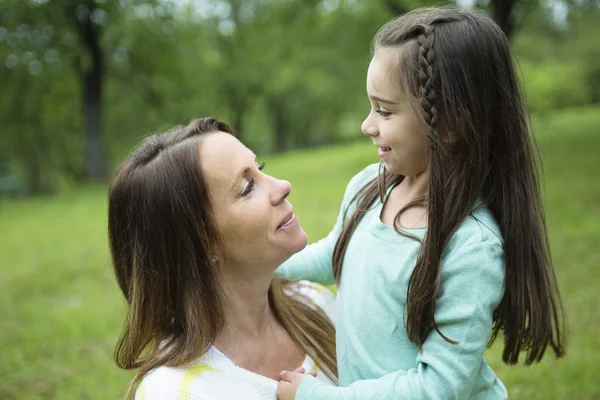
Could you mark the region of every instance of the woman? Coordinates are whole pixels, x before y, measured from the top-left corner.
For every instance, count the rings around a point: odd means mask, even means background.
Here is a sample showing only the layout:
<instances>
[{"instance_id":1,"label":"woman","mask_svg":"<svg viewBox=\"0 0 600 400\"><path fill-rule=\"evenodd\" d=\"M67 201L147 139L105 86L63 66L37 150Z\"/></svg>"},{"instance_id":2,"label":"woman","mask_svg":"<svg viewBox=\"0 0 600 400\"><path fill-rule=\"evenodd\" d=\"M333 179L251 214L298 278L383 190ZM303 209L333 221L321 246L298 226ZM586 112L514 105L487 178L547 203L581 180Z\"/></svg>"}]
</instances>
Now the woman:
<instances>
[{"instance_id":1,"label":"woman","mask_svg":"<svg viewBox=\"0 0 600 400\"><path fill-rule=\"evenodd\" d=\"M288 283L273 276L275 269L292 255L305 247L307 239L287 199L292 185L262 173L263 165L257 165L255 155L236 139L226 124L213 118L203 118L165 133L151 136L132 152L117 171L109 191L109 238L113 265L119 285L129 305L125 326L115 351L116 364L123 369L138 369L128 391L128 398L149 399L275 399L280 371L302 367L329 383L336 381L334 329L329 317L334 297L325 290L307 282Z\"/></svg>"}]
</instances>

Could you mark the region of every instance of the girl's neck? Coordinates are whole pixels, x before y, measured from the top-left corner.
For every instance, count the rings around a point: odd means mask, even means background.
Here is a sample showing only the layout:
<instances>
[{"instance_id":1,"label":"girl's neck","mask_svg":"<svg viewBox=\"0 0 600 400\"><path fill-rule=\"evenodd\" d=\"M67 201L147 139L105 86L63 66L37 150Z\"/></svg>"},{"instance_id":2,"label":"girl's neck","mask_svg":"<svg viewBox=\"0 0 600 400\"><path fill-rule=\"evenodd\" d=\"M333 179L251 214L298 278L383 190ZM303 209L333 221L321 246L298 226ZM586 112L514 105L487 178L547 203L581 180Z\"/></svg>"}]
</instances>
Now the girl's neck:
<instances>
[{"instance_id":1,"label":"girl's neck","mask_svg":"<svg viewBox=\"0 0 600 400\"><path fill-rule=\"evenodd\" d=\"M416 176L405 176L401 182L397 186L393 188L386 200L380 215L380 220L386 225L393 227L397 226L401 229L418 229L427 227L427 215L426 208L421 205L411 206L403 212L399 214L401 210L414 201L425 196L427 192L428 182L428 175L426 171Z\"/></svg>"},{"instance_id":2,"label":"girl's neck","mask_svg":"<svg viewBox=\"0 0 600 400\"><path fill-rule=\"evenodd\" d=\"M429 174L427 169L421 173L415 176L405 176L401 183L398 185L401 193L402 193L404 198L414 200L421 198L425 196L427 192L429 183Z\"/></svg>"}]
</instances>

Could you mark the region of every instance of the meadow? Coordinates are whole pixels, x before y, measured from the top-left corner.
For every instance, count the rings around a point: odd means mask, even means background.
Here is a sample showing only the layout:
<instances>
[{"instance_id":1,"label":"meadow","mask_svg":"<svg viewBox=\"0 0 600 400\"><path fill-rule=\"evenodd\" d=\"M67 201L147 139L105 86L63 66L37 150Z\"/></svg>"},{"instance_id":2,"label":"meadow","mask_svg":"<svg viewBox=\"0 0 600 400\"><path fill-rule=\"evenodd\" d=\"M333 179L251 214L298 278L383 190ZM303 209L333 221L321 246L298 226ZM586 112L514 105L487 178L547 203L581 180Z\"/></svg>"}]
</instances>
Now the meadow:
<instances>
[{"instance_id":1,"label":"meadow","mask_svg":"<svg viewBox=\"0 0 600 400\"><path fill-rule=\"evenodd\" d=\"M123 322L124 302L113 277L107 246L107 189L104 184L65 190L55 198L0 199L0 345L3 350L0 359L0 399L121 399L131 373L118 370L112 361L112 351ZM488 351L485 358L506 385L511 399L545 399L583 400L600 399L600 363L597 352L600 348L600 312L598 290L600 279L600 108L585 108L537 115L534 124L544 165L546 210L552 252L568 322L568 355L559 361L549 353L539 365L506 367L501 361L501 339ZM266 161L265 172L291 181L293 185L292 202L310 241L315 241L327 234L333 225L345 187L350 178L368 164L378 161L375 148L367 138L355 144L297 151L276 156L259 157L259 161Z\"/></svg>"}]
</instances>

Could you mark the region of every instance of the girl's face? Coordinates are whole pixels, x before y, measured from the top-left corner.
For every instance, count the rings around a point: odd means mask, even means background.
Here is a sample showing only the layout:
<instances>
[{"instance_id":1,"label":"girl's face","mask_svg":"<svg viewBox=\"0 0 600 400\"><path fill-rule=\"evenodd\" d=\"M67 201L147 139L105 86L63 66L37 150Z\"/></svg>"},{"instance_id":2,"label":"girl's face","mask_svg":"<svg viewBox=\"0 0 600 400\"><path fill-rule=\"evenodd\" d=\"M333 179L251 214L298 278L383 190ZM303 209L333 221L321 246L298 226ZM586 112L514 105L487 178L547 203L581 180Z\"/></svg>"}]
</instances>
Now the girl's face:
<instances>
[{"instance_id":1,"label":"girl's face","mask_svg":"<svg viewBox=\"0 0 600 400\"><path fill-rule=\"evenodd\" d=\"M374 144L379 148L378 153L387 170L392 173L407 176L417 176L427 170L430 148L430 142L427 135L427 128L422 116L417 114L423 112L419 103L413 98L414 108L411 102L410 95L403 92L399 80L402 75L399 50L395 48L381 48L376 51L368 69L367 80L367 92L372 106L369 114L362 125L362 131L373 139Z\"/></svg>"},{"instance_id":2,"label":"girl's face","mask_svg":"<svg viewBox=\"0 0 600 400\"><path fill-rule=\"evenodd\" d=\"M287 181L277 179L262 172L261 166L257 165L256 156L231 134L220 132L208 135L200 146L200 166L206 178L217 227L223 241L223 256L226 265L238 266L276 267L292 255L306 246L307 238L292 210L292 206L286 199L291 192L291 184Z\"/></svg>"}]
</instances>

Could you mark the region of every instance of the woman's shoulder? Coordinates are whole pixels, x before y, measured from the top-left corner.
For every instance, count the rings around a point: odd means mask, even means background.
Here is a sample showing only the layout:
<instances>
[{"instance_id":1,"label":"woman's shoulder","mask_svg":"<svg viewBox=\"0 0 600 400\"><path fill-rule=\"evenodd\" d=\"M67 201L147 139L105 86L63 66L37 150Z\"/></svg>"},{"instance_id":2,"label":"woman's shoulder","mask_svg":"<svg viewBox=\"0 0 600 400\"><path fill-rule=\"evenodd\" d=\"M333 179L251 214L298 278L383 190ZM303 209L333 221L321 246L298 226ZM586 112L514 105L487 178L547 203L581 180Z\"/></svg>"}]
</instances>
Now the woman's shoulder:
<instances>
[{"instance_id":1,"label":"woman's shoulder","mask_svg":"<svg viewBox=\"0 0 600 400\"><path fill-rule=\"evenodd\" d=\"M136 389L135 400L175 400L179 398L181 394L179 390L180 385L185 373L181 367L176 367L160 366L146 373Z\"/></svg>"},{"instance_id":2,"label":"woman's shoulder","mask_svg":"<svg viewBox=\"0 0 600 400\"><path fill-rule=\"evenodd\" d=\"M306 280L301 280L299 281L291 282L287 287L286 294L297 297L299 301L305 302L309 306L315 308L317 305L335 325L335 296L329 288L320 284Z\"/></svg>"},{"instance_id":3,"label":"woman's shoulder","mask_svg":"<svg viewBox=\"0 0 600 400\"><path fill-rule=\"evenodd\" d=\"M196 361L183 366L174 367L162 366L153 369L144 376L136 391L135 400L176 400L184 398L196 400L211 399L218 400L228 398L220 396L214 396L218 389L227 386L223 382L230 378L228 371L229 367L221 365L214 360L215 355L208 351Z\"/></svg>"}]
</instances>

